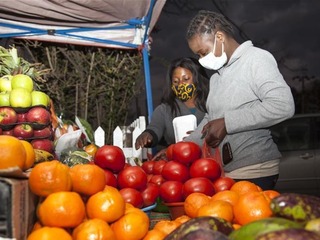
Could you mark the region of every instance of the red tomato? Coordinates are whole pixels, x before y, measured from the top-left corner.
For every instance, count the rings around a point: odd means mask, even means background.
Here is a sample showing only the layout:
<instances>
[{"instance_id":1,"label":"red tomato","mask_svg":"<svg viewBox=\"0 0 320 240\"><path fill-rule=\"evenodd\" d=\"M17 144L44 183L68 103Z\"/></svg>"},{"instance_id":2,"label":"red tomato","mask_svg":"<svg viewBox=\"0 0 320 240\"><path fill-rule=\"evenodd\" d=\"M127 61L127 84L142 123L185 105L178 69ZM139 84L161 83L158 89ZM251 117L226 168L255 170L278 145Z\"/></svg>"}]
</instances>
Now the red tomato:
<instances>
[{"instance_id":1,"label":"red tomato","mask_svg":"<svg viewBox=\"0 0 320 240\"><path fill-rule=\"evenodd\" d=\"M165 180L172 180L176 181L185 182L188 178L189 180L189 170L187 166L179 162L174 161L170 161L166 163L163 168L162 173L161 175L163 176Z\"/></svg>"},{"instance_id":2,"label":"red tomato","mask_svg":"<svg viewBox=\"0 0 320 240\"><path fill-rule=\"evenodd\" d=\"M199 159L201 156L202 151L201 150L200 146L193 142L177 142L179 143L175 143L172 150L172 160L174 160L183 163L183 164L188 165L197 159Z\"/></svg>"},{"instance_id":3,"label":"red tomato","mask_svg":"<svg viewBox=\"0 0 320 240\"><path fill-rule=\"evenodd\" d=\"M213 185L211 181L207 178L202 177L198 177L196 178L191 178L184 183L183 188L183 195L184 199L190 194L194 192L198 192L203 193L209 196L211 196L215 193Z\"/></svg>"},{"instance_id":4,"label":"red tomato","mask_svg":"<svg viewBox=\"0 0 320 240\"><path fill-rule=\"evenodd\" d=\"M151 179L150 177L149 183L152 183L158 185L156 186L160 186L164 181L165 183L165 180L161 174L155 174L157 175L152 175Z\"/></svg>"},{"instance_id":5,"label":"red tomato","mask_svg":"<svg viewBox=\"0 0 320 240\"><path fill-rule=\"evenodd\" d=\"M117 173L123 169L125 165L125 156L121 148L111 145L104 145L98 149L94 157L94 163L104 169L108 169L115 173Z\"/></svg>"},{"instance_id":6,"label":"red tomato","mask_svg":"<svg viewBox=\"0 0 320 240\"><path fill-rule=\"evenodd\" d=\"M167 162L167 161L162 159L160 160L155 161L153 168L153 174L158 175L156 174L161 174L162 170L164 166Z\"/></svg>"},{"instance_id":7,"label":"red tomato","mask_svg":"<svg viewBox=\"0 0 320 240\"><path fill-rule=\"evenodd\" d=\"M153 174L153 168L155 161L151 160L147 160L149 161L144 161L141 166L144 171L148 174Z\"/></svg>"},{"instance_id":8,"label":"red tomato","mask_svg":"<svg viewBox=\"0 0 320 240\"><path fill-rule=\"evenodd\" d=\"M191 165L189 169L190 173L190 175L192 178L199 177L204 177L209 179L212 181L216 180L217 179L221 176L221 170L220 166L217 162L212 159L208 158L201 158L196 160L191 164Z\"/></svg>"},{"instance_id":9,"label":"red tomato","mask_svg":"<svg viewBox=\"0 0 320 240\"><path fill-rule=\"evenodd\" d=\"M118 186L120 189L129 187L134 188L138 190L141 190L145 188L147 184L147 175L144 171L140 166L128 166L120 172L119 173L117 178L118 182Z\"/></svg>"},{"instance_id":10,"label":"red tomato","mask_svg":"<svg viewBox=\"0 0 320 240\"><path fill-rule=\"evenodd\" d=\"M166 155L168 160L172 160L172 154L173 150L172 152L174 145L175 144L171 144L171 146L170 144L166 150Z\"/></svg>"},{"instance_id":11,"label":"red tomato","mask_svg":"<svg viewBox=\"0 0 320 240\"><path fill-rule=\"evenodd\" d=\"M218 192L226 190L230 190L231 186L235 183L235 179L234 181L232 178L224 176L225 177L221 177L217 179L213 182L213 186L215 190L215 192Z\"/></svg>"},{"instance_id":12,"label":"red tomato","mask_svg":"<svg viewBox=\"0 0 320 240\"><path fill-rule=\"evenodd\" d=\"M142 208L144 203L144 201L141 192L133 188L124 188L118 191L120 192L120 193L126 203L130 203L131 204L135 207L138 208Z\"/></svg>"},{"instance_id":13,"label":"red tomato","mask_svg":"<svg viewBox=\"0 0 320 240\"><path fill-rule=\"evenodd\" d=\"M183 201L182 192L183 187L183 183L182 183L178 181L165 181L165 182L161 184L159 190L161 199L166 203L179 202Z\"/></svg>"},{"instance_id":14,"label":"red tomato","mask_svg":"<svg viewBox=\"0 0 320 240\"><path fill-rule=\"evenodd\" d=\"M117 188L117 178L110 170L104 169L105 174L106 178L106 185L112 186L116 188Z\"/></svg>"},{"instance_id":15,"label":"red tomato","mask_svg":"<svg viewBox=\"0 0 320 240\"><path fill-rule=\"evenodd\" d=\"M155 184L151 183L148 183L146 188L141 192L144 203L143 207L146 207L154 204L159 196L160 195L159 186Z\"/></svg>"}]
</instances>

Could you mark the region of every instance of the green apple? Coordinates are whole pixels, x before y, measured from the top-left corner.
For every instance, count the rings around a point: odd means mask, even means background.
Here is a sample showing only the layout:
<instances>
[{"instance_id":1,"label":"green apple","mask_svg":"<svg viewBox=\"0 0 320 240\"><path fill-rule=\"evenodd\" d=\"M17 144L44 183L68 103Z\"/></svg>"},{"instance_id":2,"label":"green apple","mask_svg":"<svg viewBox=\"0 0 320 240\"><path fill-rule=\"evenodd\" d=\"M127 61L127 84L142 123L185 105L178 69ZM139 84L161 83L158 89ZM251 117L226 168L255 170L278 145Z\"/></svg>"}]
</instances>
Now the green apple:
<instances>
[{"instance_id":1,"label":"green apple","mask_svg":"<svg viewBox=\"0 0 320 240\"><path fill-rule=\"evenodd\" d=\"M10 103L9 98L10 92L0 92L0 104L1 108L3 106L10 106Z\"/></svg>"},{"instance_id":2,"label":"green apple","mask_svg":"<svg viewBox=\"0 0 320 240\"><path fill-rule=\"evenodd\" d=\"M12 89L11 84L11 80L13 76L9 75L5 75L1 77L0 80L0 92L4 92L11 91Z\"/></svg>"},{"instance_id":3,"label":"green apple","mask_svg":"<svg viewBox=\"0 0 320 240\"><path fill-rule=\"evenodd\" d=\"M30 92L32 92L33 88L33 81L28 75L20 74L16 74L18 75L14 75L11 80L11 85L12 89L21 88L23 88L29 91Z\"/></svg>"},{"instance_id":4,"label":"green apple","mask_svg":"<svg viewBox=\"0 0 320 240\"><path fill-rule=\"evenodd\" d=\"M33 106L42 105L46 107L49 106L49 96L45 93L41 91L32 91L31 93L32 103L31 105Z\"/></svg>"},{"instance_id":5,"label":"green apple","mask_svg":"<svg viewBox=\"0 0 320 240\"><path fill-rule=\"evenodd\" d=\"M10 93L9 98L11 108L12 107L17 107L26 108L31 106L32 102L31 94L27 89L23 88L14 88Z\"/></svg>"}]
</instances>

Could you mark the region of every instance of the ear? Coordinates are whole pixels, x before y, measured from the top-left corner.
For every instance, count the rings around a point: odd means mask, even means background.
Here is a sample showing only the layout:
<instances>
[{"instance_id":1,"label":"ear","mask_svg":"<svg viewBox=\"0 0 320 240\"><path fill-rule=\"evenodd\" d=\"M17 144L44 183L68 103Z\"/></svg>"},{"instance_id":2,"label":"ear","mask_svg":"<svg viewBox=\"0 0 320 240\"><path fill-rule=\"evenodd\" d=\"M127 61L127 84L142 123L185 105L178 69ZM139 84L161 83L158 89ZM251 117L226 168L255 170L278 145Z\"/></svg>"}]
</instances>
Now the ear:
<instances>
[{"instance_id":1,"label":"ear","mask_svg":"<svg viewBox=\"0 0 320 240\"><path fill-rule=\"evenodd\" d=\"M224 42L225 38L225 36L223 32L221 31L217 31L215 36L216 36L217 41Z\"/></svg>"}]
</instances>

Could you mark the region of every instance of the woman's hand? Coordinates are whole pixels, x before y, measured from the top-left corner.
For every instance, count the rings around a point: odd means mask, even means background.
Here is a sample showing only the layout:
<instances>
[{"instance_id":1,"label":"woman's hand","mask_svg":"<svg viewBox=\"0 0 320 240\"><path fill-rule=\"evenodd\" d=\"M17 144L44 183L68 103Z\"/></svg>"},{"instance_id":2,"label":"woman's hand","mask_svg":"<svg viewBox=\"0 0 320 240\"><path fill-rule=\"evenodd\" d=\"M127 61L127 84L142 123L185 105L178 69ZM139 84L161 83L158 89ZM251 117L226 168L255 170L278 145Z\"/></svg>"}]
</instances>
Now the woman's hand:
<instances>
[{"instance_id":1,"label":"woman's hand","mask_svg":"<svg viewBox=\"0 0 320 240\"><path fill-rule=\"evenodd\" d=\"M156 153L152 159L150 160L168 159L167 158L166 152L167 148L165 148Z\"/></svg>"},{"instance_id":2,"label":"woman's hand","mask_svg":"<svg viewBox=\"0 0 320 240\"><path fill-rule=\"evenodd\" d=\"M216 147L219 145L226 135L227 134L226 129L224 118L220 118L220 119L213 120L207 123L203 128L202 133L208 146L212 147Z\"/></svg>"},{"instance_id":3,"label":"woman's hand","mask_svg":"<svg viewBox=\"0 0 320 240\"><path fill-rule=\"evenodd\" d=\"M152 143L153 138L151 134L147 132L142 132L144 133L140 134L136 140L135 145L136 150L138 150L140 148L146 147L147 145L147 147L151 145Z\"/></svg>"}]
</instances>

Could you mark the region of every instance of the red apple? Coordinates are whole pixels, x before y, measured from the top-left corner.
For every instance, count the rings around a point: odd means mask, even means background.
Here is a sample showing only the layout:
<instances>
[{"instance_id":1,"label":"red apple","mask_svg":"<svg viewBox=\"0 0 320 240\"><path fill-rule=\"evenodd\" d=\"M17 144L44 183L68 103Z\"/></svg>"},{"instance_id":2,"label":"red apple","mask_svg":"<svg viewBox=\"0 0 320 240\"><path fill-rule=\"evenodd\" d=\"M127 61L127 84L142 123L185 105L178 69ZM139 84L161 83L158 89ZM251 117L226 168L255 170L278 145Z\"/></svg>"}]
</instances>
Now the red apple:
<instances>
[{"instance_id":1,"label":"red apple","mask_svg":"<svg viewBox=\"0 0 320 240\"><path fill-rule=\"evenodd\" d=\"M34 131L30 124L17 124L13 129L13 135L18 138L20 139L24 139L33 137L34 133Z\"/></svg>"},{"instance_id":2,"label":"red apple","mask_svg":"<svg viewBox=\"0 0 320 240\"><path fill-rule=\"evenodd\" d=\"M2 131L2 135L6 135L13 136L13 129L9 129L11 130L4 130Z\"/></svg>"},{"instance_id":3,"label":"red apple","mask_svg":"<svg viewBox=\"0 0 320 240\"><path fill-rule=\"evenodd\" d=\"M50 126L48 126L42 129L40 129L34 130L34 137L37 138L48 138L52 137L53 133L52 127Z\"/></svg>"},{"instance_id":4,"label":"red apple","mask_svg":"<svg viewBox=\"0 0 320 240\"><path fill-rule=\"evenodd\" d=\"M34 147L32 148L44 150L48 152L53 153L54 151L54 145L52 141L48 139L35 139L31 141L32 146Z\"/></svg>"},{"instance_id":5,"label":"red apple","mask_svg":"<svg viewBox=\"0 0 320 240\"><path fill-rule=\"evenodd\" d=\"M27 122L37 123L40 124L45 125L49 124L51 120L51 116L50 112L46 109L42 107L32 107L27 113L26 118Z\"/></svg>"},{"instance_id":6,"label":"red apple","mask_svg":"<svg viewBox=\"0 0 320 240\"><path fill-rule=\"evenodd\" d=\"M0 124L6 125L11 124L13 124L17 122L17 113L10 107L1 107L0 110Z\"/></svg>"},{"instance_id":7,"label":"red apple","mask_svg":"<svg viewBox=\"0 0 320 240\"><path fill-rule=\"evenodd\" d=\"M26 113L17 113L17 122L20 123L27 122L26 117Z\"/></svg>"}]
</instances>

